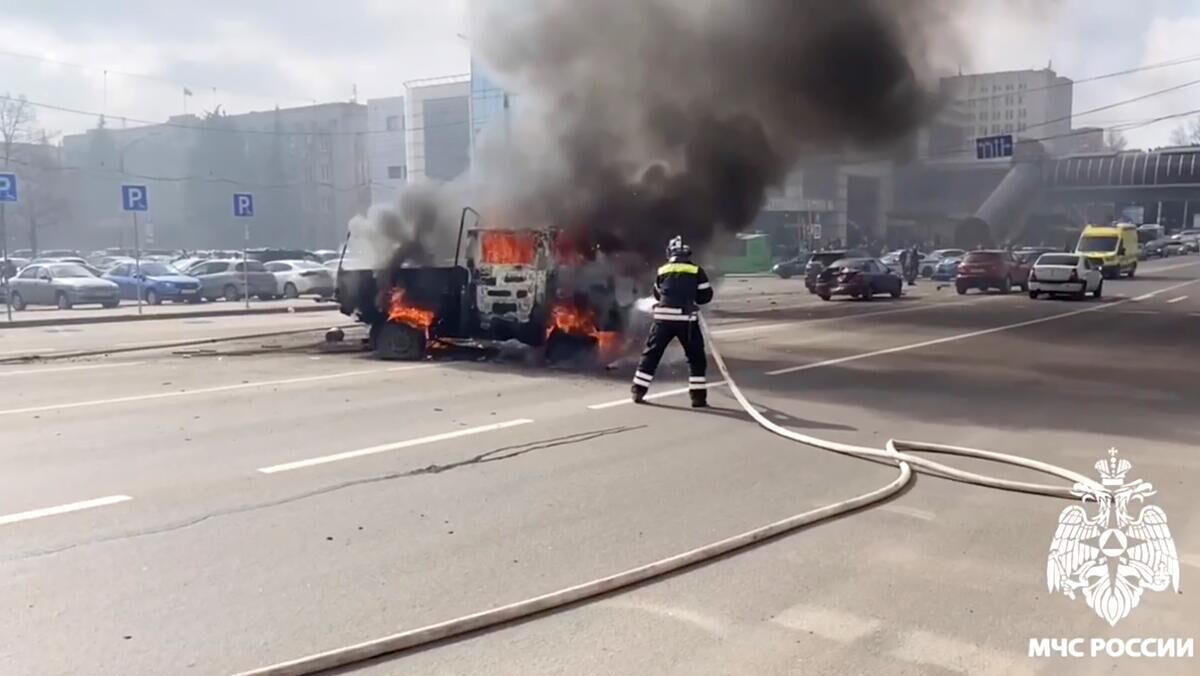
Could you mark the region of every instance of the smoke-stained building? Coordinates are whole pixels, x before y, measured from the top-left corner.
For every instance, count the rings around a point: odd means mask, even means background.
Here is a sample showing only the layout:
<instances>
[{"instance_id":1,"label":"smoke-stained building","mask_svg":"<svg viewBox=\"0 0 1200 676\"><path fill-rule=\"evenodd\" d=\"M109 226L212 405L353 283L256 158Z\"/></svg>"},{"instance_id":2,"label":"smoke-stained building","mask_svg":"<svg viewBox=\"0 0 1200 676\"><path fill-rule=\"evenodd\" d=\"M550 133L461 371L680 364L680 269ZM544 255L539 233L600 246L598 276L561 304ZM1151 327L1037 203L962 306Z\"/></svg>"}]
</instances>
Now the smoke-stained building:
<instances>
[{"instance_id":1,"label":"smoke-stained building","mask_svg":"<svg viewBox=\"0 0 1200 676\"><path fill-rule=\"evenodd\" d=\"M447 181L455 179L467 170L470 161L471 123L470 109L471 83L467 75L406 82L405 111L405 145L407 176L410 183L424 180Z\"/></svg>"}]
</instances>

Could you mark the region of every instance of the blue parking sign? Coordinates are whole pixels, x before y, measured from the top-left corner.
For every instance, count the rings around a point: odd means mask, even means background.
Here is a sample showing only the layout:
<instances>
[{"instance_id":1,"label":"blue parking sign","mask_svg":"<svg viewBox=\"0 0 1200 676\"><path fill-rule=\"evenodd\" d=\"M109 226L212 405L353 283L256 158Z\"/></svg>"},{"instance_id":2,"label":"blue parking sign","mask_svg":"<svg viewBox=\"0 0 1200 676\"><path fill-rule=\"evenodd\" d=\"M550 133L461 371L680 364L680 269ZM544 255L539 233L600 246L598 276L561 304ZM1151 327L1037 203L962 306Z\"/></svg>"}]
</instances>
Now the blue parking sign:
<instances>
[{"instance_id":1,"label":"blue parking sign","mask_svg":"<svg viewBox=\"0 0 1200 676\"><path fill-rule=\"evenodd\" d=\"M122 194L123 210L130 211L148 211L148 192L146 186L142 185L122 185Z\"/></svg>"},{"instance_id":2,"label":"blue parking sign","mask_svg":"<svg viewBox=\"0 0 1200 676\"><path fill-rule=\"evenodd\" d=\"M17 202L18 198L17 185L17 178L15 174L11 173L0 173L0 202Z\"/></svg>"},{"instance_id":3,"label":"blue parking sign","mask_svg":"<svg viewBox=\"0 0 1200 676\"><path fill-rule=\"evenodd\" d=\"M233 196L233 212L235 217L254 217L254 204L253 195L249 193L235 193Z\"/></svg>"}]
</instances>

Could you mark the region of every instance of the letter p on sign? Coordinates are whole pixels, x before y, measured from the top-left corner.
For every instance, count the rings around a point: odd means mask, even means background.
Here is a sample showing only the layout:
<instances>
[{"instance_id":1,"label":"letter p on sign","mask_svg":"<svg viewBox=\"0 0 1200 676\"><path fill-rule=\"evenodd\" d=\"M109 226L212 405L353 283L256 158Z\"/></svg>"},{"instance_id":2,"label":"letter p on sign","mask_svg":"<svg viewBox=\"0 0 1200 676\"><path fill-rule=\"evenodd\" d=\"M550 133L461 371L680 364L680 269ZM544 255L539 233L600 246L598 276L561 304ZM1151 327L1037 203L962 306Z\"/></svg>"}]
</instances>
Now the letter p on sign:
<instances>
[{"instance_id":1,"label":"letter p on sign","mask_svg":"<svg viewBox=\"0 0 1200 676\"><path fill-rule=\"evenodd\" d=\"M253 195L248 193L235 193L233 196L233 208L235 217L254 217L254 204Z\"/></svg>"}]
</instances>

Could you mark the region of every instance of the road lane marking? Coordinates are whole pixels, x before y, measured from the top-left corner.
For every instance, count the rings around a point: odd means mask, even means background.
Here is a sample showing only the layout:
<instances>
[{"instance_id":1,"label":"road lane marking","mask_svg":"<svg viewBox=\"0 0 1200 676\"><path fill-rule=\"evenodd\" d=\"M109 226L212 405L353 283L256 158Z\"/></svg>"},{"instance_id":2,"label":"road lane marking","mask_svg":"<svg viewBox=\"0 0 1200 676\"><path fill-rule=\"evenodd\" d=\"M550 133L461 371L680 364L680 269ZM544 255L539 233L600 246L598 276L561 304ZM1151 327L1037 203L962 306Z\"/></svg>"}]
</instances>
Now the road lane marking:
<instances>
[{"instance_id":1,"label":"road lane marking","mask_svg":"<svg viewBox=\"0 0 1200 676\"><path fill-rule=\"evenodd\" d=\"M1172 304L1180 302L1187 299L1189 297L1186 295L1180 296L1169 300L1165 302L1168 304Z\"/></svg>"},{"instance_id":2,"label":"road lane marking","mask_svg":"<svg viewBox=\"0 0 1200 676\"><path fill-rule=\"evenodd\" d=\"M1095 305L1077 310L989 328L940 338L836 358L818 362L767 371L765 375L776 376L809 370L890 354L908 351L941 344L958 341L1049 322L1087 313L1099 311L1121 305L1130 301L1123 300L1101 305ZM1153 293L1160 293L1200 281L1199 279L1185 281L1159 290Z\"/></svg>"},{"instance_id":3,"label":"road lane marking","mask_svg":"<svg viewBox=\"0 0 1200 676\"><path fill-rule=\"evenodd\" d=\"M984 676L1033 676L1036 672L1022 662L1025 654L1005 653L972 643L922 630L914 630L907 634L900 645L889 652L891 656L909 663L937 667L951 672Z\"/></svg>"},{"instance_id":4,"label":"road lane marking","mask_svg":"<svg viewBox=\"0 0 1200 676\"><path fill-rule=\"evenodd\" d=\"M407 448L432 443L534 423L532 419L516 419L509 421L460 430L355 450L260 468L256 471L266 474L271 474L289 471Z\"/></svg>"},{"instance_id":5,"label":"road lane marking","mask_svg":"<svg viewBox=\"0 0 1200 676\"><path fill-rule=\"evenodd\" d=\"M144 364L146 362L135 361L133 362L107 363L101 364L85 365L65 367L56 367L32 369L13 371L6 371L0 370L0 377L26 375L37 375L49 373L56 373L89 370L109 368L115 368L135 366Z\"/></svg>"},{"instance_id":6,"label":"road lane marking","mask_svg":"<svg viewBox=\"0 0 1200 676\"><path fill-rule=\"evenodd\" d=\"M13 409L0 410L1 416L79 408L180 397L274 386L314 382L401 371L413 370L437 367L441 364L419 364L414 365L377 369L372 369L302 377L245 383L188 390L128 396L123 397L44 405Z\"/></svg>"},{"instance_id":7,"label":"road lane marking","mask_svg":"<svg viewBox=\"0 0 1200 676\"><path fill-rule=\"evenodd\" d=\"M7 515L0 515L0 526L51 516L107 506L132 500L132 497L124 495L113 495L100 498L33 510Z\"/></svg>"},{"instance_id":8,"label":"road lane marking","mask_svg":"<svg viewBox=\"0 0 1200 676\"><path fill-rule=\"evenodd\" d=\"M633 404L632 400L628 397L621 399L597 404L589 405L588 408L592 410L601 410L627 404ZM678 395L689 391L688 387L662 391L647 395L644 400L653 400ZM711 389L725 385L725 381L721 380L706 384L706 389Z\"/></svg>"},{"instance_id":9,"label":"road lane marking","mask_svg":"<svg viewBox=\"0 0 1200 676\"><path fill-rule=\"evenodd\" d=\"M852 643L873 633L881 627L881 621L871 618L865 618L839 610L806 605L798 605L787 609L771 619L772 623L803 633L811 633L833 641L845 644Z\"/></svg>"},{"instance_id":10,"label":"road lane marking","mask_svg":"<svg viewBox=\"0 0 1200 676\"><path fill-rule=\"evenodd\" d=\"M796 327L801 327L813 324L865 317L895 314L921 310L927 310L951 306L959 306L969 304L963 301L939 303L935 305L921 305L913 307L896 308L883 311L856 313L831 317L824 317L807 320L796 320L728 329L720 329L709 332L714 336L724 336L747 332L779 330L783 328Z\"/></svg>"},{"instance_id":11,"label":"road lane marking","mask_svg":"<svg viewBox=\"0 0 1200 676\"><path fill-rule=\"evenodd\" d=\"M1151 310L1120 310L1116 312L1117 314L1136 315L1155 315L1160 314L1159 311Z\"/></svg>"}]
</instances>

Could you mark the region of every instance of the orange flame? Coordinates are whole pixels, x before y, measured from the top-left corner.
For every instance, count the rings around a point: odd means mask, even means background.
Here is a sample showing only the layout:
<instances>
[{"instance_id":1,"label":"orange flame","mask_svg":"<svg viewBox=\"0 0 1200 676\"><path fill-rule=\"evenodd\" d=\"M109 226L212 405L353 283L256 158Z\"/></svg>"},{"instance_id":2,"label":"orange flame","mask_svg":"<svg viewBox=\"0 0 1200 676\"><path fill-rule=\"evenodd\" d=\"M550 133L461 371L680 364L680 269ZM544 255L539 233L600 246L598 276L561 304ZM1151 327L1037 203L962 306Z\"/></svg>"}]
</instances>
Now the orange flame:
<instances>
[{"instance_id":1,"label":"orange flame","mask_svg":"<svg viewBox=\"0 0 1200 676\"><path fill-rule=\"evenodd\" d=\"M571 336L592 338L596 341L598 354L603 358L611 358L617 356L622 343L620 333L616 331L599 331L597 321L594 311L578 307L568 301L563 301L553 307L547 332L547 339L557 331Z\"/></svg>"},{"instance_id":2,"label":"orange flame","mask_svg":"<svg viewBox=\"0 0 1200 676\"><path fill-rule=\"evenodd\" d=\"M435 312L405 303L405 290L397 288L392 290L388 315L389 321L401 323L420 329L428 333L435 320Z\"/></svg>"},{"instance_id":3,"label":"orange flame","mask_svg":"<svg viewBox=\"0 0 1200 676\"><path fill-rule=\"evenodd\" d=\"M537 250L537 241L535 233L528 231L489 230L481 233L481 262L492 264L523 265L531 265L535 262Z\"/></svg>"}]
</instances>

